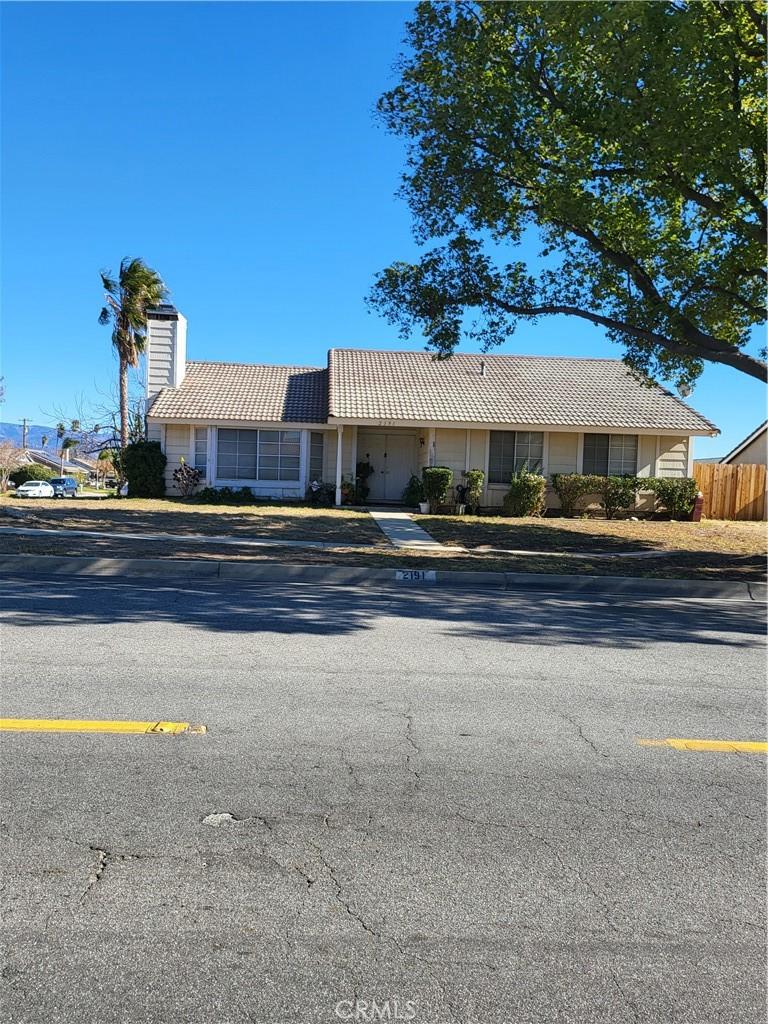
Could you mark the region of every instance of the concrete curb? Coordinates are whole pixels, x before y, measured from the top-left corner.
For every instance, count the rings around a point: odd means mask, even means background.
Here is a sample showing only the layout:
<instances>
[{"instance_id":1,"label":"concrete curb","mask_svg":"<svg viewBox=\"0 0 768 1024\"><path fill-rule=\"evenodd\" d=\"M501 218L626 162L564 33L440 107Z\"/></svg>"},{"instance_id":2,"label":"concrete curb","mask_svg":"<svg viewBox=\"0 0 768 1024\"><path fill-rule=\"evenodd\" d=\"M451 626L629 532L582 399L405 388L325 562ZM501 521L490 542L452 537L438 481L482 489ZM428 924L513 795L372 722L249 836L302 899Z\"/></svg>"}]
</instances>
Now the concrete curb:
<instances>
[{"instance_id":1,"label":"concrete curb","mask_svg":"<svg viewBox=\"0 0 768 1024\"><path fill-rule=\"evenodd\" d=\"M768 585L762 583L720 582L677 579L653 579L633 577L582 576L539 573L506 573L392 568L382 569L349 566L284 564L276 562L257 563L227 560L98 558L48 555L15 554L3 556L0 569L9 575L42 574L111 577L148 577L217 580L235 580L269 583L303 583L321 585L393 585L400 589L440 587L467 590L478 588L505 591L532 591L560 594L600 594L627 597L698 599L761 602L768 602Z\"/></svg>"}]
</instances>

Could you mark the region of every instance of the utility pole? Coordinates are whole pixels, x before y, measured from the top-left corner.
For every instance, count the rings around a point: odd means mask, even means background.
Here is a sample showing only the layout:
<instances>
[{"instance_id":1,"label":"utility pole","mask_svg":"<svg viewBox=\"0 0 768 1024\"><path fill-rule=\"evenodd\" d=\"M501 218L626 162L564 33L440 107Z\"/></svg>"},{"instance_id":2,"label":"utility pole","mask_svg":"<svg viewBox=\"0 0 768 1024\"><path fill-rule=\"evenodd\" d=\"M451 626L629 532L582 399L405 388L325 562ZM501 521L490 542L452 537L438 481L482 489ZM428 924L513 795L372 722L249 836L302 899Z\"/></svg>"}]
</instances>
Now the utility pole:
<instances>
[{"instance_id":1,"label":"utility pole","mask_svg":"<svg viewBox=\"0 0 768 1024\"><path fill-rule=\"evenodd\" d=\"M22 449L27 449L28 433L28 429L29 419L24 417L21 421L22 425Z\"/></svg>"}]
</instances>

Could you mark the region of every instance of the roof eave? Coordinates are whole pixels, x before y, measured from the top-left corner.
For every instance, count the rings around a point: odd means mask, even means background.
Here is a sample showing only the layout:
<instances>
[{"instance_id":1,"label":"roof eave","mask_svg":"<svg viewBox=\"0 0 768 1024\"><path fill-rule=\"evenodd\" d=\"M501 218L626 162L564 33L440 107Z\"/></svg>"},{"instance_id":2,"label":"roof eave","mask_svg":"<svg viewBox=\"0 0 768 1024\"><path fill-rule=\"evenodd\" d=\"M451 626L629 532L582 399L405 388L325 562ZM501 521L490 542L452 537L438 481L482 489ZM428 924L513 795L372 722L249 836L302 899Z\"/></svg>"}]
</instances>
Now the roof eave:
<instances>
[{"instance_id":1,"label":"roof eave","mask_svg":"<svg viewBox=\"0 0 768 1024\"><path fill-rule=\"evenodd\" d=\"M727 464L738 455L746 448L756 440L768 429L768 421L764 421L761 425L756 428L750 435L743 440L733 449L719 460L719 464Z\"/></svg>"},{"instance_id":2,"label":"roof eave","mask_svg":"<svg viewBox=\"0 0 768 1024\"><path fill-rule=\"evenodd\" d=\"M640 435L659 435L712 437L720 433L719 429L713 425L703 425L698 429L670 426L643 426L590 423L561 424L532 421L468 421L420 419L416 420L389 418L342 416L328 415L328 425L352 425L378 427L410 427L419 428L496 430L510 428L534 429L549 432L631 432Z\"/></svg>"}]
</instances>

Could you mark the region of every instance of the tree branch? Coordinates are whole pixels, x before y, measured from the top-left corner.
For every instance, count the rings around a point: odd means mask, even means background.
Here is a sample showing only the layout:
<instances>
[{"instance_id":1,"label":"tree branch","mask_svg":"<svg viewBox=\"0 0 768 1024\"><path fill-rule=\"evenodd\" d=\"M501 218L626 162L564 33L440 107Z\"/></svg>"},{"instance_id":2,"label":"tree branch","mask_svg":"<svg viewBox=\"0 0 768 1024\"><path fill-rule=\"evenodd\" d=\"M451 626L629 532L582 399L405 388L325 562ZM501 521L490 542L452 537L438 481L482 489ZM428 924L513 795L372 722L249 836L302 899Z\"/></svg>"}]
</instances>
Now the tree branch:
<instances>
[{"instance_id":1,"label":"tree branch","mask_svg":"<svg viewBox=\"0 0 768 1024\"><path fill-rule=\"evenodd\" d=\"M753 23L759 34L764 38L766 37L766 21L756 9L751 2L744 2L741 7ZM762 60L763 54L760 55Z\"/></svg>"},{"instance_id":2,"label":"tree branch","mask_svg":"<svg viewBox=\"0 0 768 1024\"><path fill-rule=\"evenodd\" d=\"M512 315L533 317L541 315L561 314L575 316L611 330L615 330L654 344L674 354L689 358L703 358L736 368L756 378L768 383L768 364L741 351L725 342L704 335L708 342L706 354L696 350L695 343L690 346L680 344L656 332L574 306L559 304L546 304L534 306L515 305L493 296L477 296L482 302L496 307Z\"/></svg>"}]
</instances>

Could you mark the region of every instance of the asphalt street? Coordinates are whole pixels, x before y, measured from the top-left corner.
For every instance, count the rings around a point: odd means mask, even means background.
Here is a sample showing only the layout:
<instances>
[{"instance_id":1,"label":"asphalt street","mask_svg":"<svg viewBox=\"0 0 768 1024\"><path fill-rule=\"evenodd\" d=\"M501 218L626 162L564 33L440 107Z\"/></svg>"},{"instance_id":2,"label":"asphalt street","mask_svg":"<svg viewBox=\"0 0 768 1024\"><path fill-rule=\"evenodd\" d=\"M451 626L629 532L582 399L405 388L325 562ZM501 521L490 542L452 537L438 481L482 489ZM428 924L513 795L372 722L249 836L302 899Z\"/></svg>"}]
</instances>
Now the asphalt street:
<instances>
[{"instance_id":1,"label":"asphalt street","mask_svg":"<svg viewBox=\"0 0 768 1024\"><path fill-rule=\"evenodd\" d=\"M228 1024L395 1019L427 1024L586 1024L590 1022L739 1024L765 1020L765 756L641 746L637 740L675 737L738 740L765 739L764 607L750 602L660 601L522 593L388 590L32 577L2 581L2 716L32 718L164 719L207 724L206 735L158 736L1 733L3 876L3 1019L11 1024Z\"/></svg>"}]
</instances>

